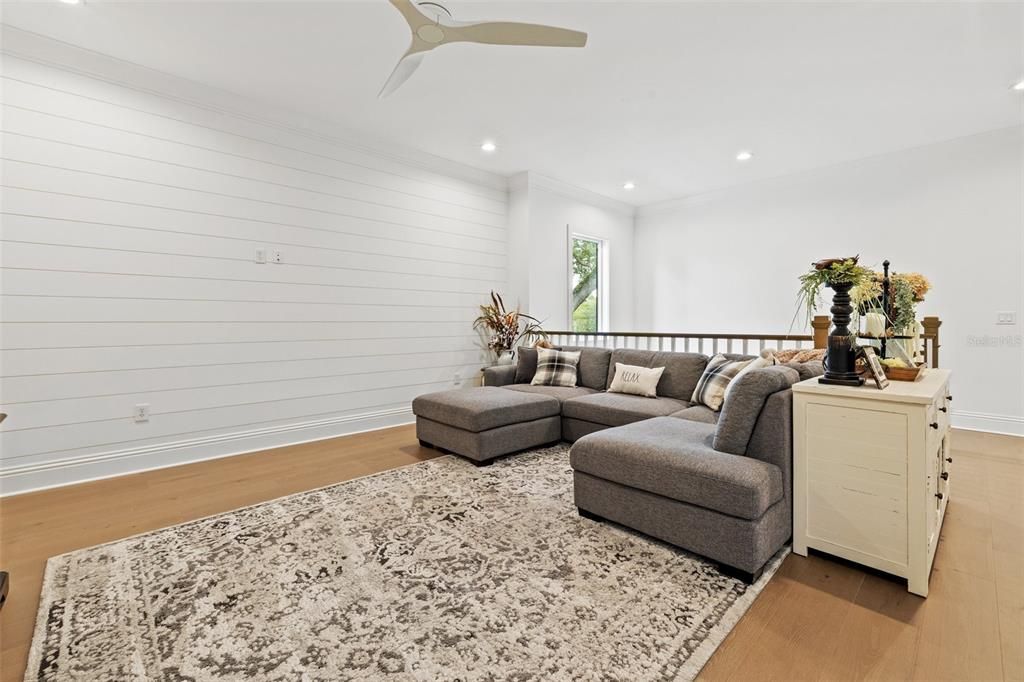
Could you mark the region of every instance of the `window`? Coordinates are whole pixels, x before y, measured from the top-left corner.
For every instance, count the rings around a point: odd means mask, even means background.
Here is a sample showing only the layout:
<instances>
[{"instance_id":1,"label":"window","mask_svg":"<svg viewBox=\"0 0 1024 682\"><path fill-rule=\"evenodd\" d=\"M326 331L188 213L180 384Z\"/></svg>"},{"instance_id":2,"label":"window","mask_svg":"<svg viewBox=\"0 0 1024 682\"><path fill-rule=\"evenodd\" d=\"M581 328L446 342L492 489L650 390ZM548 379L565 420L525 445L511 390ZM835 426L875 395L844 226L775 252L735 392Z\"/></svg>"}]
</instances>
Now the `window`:
<instances>
[{"instance_id":1,"label":"window","mask_svg":"<svg viewBox=\"0 0 1024 682\"><path fill-rule=\"evenodd\" d=\"M570 292L571 330L577 332L596 332L604 329L607 312L604 308L606 304L606 297L603 292L605 276L604 249L603 241L578 235L571 235L571 267Z\"/></svg>"}]
</instances>

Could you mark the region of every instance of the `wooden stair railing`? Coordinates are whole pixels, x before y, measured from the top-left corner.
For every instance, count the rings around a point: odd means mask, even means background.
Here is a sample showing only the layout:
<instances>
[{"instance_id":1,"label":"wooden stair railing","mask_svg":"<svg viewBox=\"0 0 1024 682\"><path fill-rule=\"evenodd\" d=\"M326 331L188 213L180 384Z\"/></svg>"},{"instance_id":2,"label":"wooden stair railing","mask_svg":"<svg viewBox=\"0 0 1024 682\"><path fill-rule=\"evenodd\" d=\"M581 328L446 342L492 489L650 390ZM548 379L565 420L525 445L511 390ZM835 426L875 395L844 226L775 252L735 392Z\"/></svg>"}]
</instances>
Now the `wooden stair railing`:
<instances>
[{"instance_id":1,"label":"wooden stair railing","mask_svg":"<svg viewBox=\"0 0 1024 682\"><path fill-rule=\"evenodd\" d=\"M710 355L717 353L757 354L766 348L785 349L826 349L831 317L819 314L812 319L812 335L771 334L636 332L579 332L559 330L546 332L554 345L567 345L689 352L699 352ZM938 317L925 317L922 321L923 328L922 341L925 364L938 368L939 332L941 321Z\"/></svg>"}]
</instances>

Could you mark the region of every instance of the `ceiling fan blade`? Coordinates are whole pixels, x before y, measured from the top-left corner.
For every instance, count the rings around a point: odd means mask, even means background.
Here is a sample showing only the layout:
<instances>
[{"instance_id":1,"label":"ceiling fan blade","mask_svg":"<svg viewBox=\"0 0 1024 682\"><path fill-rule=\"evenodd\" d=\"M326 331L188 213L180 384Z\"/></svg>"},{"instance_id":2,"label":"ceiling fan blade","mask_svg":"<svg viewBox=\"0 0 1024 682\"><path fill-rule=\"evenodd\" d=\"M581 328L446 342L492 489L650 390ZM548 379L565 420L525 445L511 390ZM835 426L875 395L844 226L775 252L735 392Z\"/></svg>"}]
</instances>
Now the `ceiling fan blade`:
<instances>
[{"instance_id":1,"label":"ceiling fan blade","mask_svg":"<svg viewBox=\"0 0 1024 682\"><path fill-rule=\"evenodd\" d=\"M483 23L463 24L445 29L445 42L456 42L460 41L499 45L545 46L560 47L584 47L587 41L587 33L578 31L543 25L513 22L481 22Z\"/></svg>"},{"instance_id":2,"label":"ceiling fan blade","mask_svg":"<svg viewBox=\"0 0 1024 682\"><path fill-rule=\"evenodd\" d=\"M378 98L384 98L390 95L409 79L419 66L425 56L425 52L416 52L414 53L406 53L399 61L378 95Z\"/></svg>"},{"instance_id":3,"label":"ceiling fan blade","mask_svg":"<svg viewBox=\"0 0 1024 682\"><path fill-rule=\"evenodd\" d=\"M433 21L418 10L414 3L410 0L389 0L394 7L400 12L415 34L416 29L426 24L433 23Z\"/></svg>"}]
</instances>

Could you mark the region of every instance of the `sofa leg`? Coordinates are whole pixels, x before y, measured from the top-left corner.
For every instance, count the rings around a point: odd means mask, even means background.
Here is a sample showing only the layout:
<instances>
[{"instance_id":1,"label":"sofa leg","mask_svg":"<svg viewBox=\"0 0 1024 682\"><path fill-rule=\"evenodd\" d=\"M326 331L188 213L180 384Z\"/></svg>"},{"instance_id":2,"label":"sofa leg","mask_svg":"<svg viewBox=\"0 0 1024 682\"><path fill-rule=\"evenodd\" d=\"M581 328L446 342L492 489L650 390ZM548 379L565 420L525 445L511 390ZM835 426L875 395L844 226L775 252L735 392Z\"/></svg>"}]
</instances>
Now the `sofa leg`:
<instances>
[{"instance_id":1,"label":"sofa leg","mask_svg":"<svg viewBox=\"0 0 1024 682\"><path fill-rule=\"evenodd\" d=\"M578 512L581 517L587 519L597 522L601 522L604 521L604 518L585 509L581 507L577 507Z\"/></svg>"},{"instance_id":2,"label":"sofa leg","mask_svg":"<svg viewBox=\"0 0 1024 682\"><path fill-rule=\"evenodd\" d=\"M764 565L756 571L752 573L724 564L719 564L719 569L721 573L738 579L748 584L752 584L760 578L764 569Z\"/></svg>"},{"instance_id":3,"label":"sofa leg","mask_svg":"<svg viewBox=\"0 0 1024 682\"><path fill-rule=\"evenodd\" d=\"M481 461L479 460L472 459L468 460L475 466L479 468L480 467L484 467L492 465L494 463L494 459L490 459Z\"/></svg>"},{"instance_id":4,"label":"sofa leg","mask_svg":"<svg viewBox=\"0 0 1024 682\"><path fill-rule=\"evenodd\" d=\"M434 449L434 446L432 444L425 441L421 439L418 440L420 447L427 449Z\"/></svg>"}]
</instances>

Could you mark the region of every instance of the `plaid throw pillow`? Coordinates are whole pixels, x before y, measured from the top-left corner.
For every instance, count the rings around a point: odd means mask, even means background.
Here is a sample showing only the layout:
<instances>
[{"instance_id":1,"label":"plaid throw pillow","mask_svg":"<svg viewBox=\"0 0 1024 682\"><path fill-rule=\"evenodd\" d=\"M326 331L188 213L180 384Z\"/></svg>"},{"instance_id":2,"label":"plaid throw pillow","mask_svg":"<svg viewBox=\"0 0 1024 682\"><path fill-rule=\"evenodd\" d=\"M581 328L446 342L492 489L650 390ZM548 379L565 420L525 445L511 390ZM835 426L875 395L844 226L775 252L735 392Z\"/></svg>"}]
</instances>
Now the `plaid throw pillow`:
<instances>
[{"instance_id":1,"label":"plaid throw pillow","mask_svg":"<svg viewBox=\"0 0 1024 682\"><path fill-rule=\"evenodd\" d=\"M537 368L530 385L574 387L577 383L577 369L580 356L580 352L571 352L537 348Z\"/></svg>"},{"instance_id":2,"label":"plaid throw pillow","mask_svg":"<svg viewBox=\"0 0 1024 682\"><path fill-rule=\"evenodd\" d=\"M724 401L727 388L729 384L752 360L731 361L721 354L716 354L708 363L698 383L691 399L692 403L705 405L714 411L719 411Z\"/></svg>"}]
</instances>

